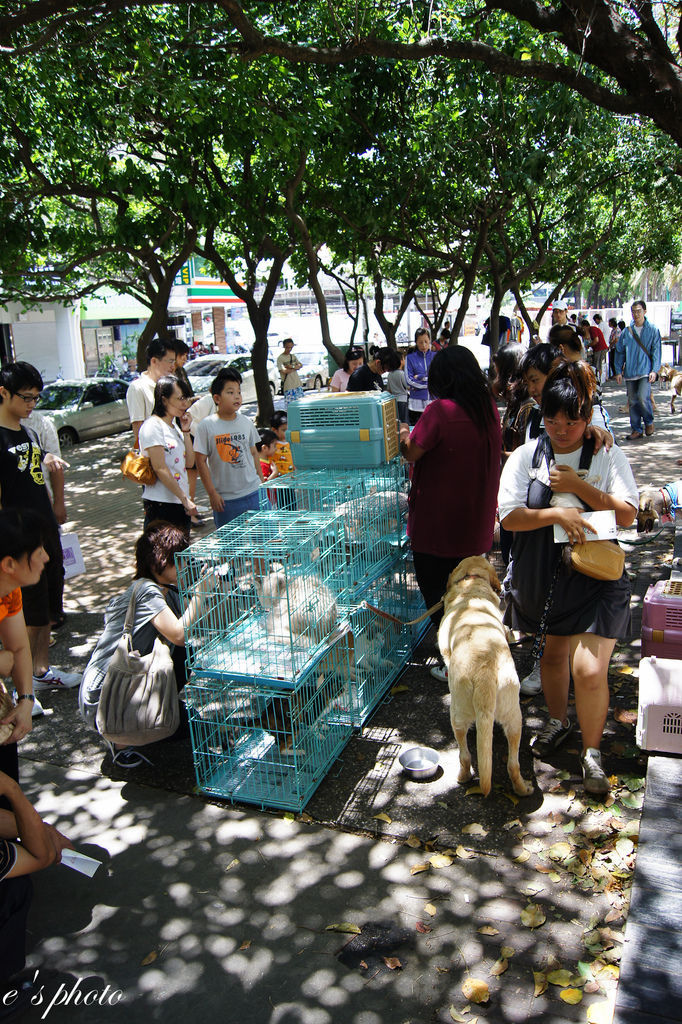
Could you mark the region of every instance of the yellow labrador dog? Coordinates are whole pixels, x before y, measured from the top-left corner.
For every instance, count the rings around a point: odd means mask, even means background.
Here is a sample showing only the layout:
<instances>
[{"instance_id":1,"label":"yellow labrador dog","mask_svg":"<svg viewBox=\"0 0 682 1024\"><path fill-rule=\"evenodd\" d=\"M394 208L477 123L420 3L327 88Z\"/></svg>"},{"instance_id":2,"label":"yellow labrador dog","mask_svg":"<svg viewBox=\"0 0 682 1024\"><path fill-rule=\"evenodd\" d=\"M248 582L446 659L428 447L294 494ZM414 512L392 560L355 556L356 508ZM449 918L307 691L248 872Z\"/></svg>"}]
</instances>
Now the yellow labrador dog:
<instances>
[{"instance_id":1,"label":"yellow labrador dog","mask_svg":"<svg viewBox=\"0 0 682 1024\"><path fill-rule=\"evenodd\" d=\"M519 680L508 644L499 606L500 583L491 564L483 556L465 558L450 574L444 599L444 614L438 632L439 647L447 667L451 697L451 722L459 750L460 766L459 783L467 782L471 775L471 757L467 742L467 729L475 721L477 730L477 751L480 787L484 795L488 796L491 787L493 726L495 719L503 726L508 744L508 773L515 793L528 796L534 788L521 777L518 755L522 725L519 697Z\"/></svg>"}]
</instances>

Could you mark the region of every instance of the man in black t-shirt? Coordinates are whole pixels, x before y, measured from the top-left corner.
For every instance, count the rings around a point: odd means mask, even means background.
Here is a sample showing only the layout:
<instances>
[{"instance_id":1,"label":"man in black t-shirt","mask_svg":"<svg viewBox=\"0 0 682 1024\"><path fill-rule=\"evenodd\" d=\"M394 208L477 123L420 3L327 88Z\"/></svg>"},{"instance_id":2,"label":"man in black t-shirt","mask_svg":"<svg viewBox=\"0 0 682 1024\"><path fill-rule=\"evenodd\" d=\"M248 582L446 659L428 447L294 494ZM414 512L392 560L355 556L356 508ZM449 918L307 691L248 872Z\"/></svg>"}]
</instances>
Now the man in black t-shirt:
<instances>
[{"instance_id":1,"label":"man in black t-shirt","mask_svg":"<svg viewBox=\"0 0 682 1024\"><path fill-rule=\"evenodd\" d=\"M400 359L395 351L387 347L376 350L374 357L367 363L361 366L352 373L348 382L347 391L351 392L374 391L384 391L384 386L382 374L400 366Z\"/></svg>"},{"instance_id":2,"label":"man in black t-shirt","mask_svg":"<svg viewBox=\"0 0 682 1024\"><path fill-rule=\"evenodd\" d=\"M42 378L33 365L23 362L5 365L0 371L0 505L4 508L28 509L40 515L43 523L44 546L50 559L38 583L22 589L23 608L31 645L34 690L71 688L80 685L80 673L67 673L50 667L48 650L51 623L60 615L64 578L63 559L59 531L45 483L41 463L45 464L50 472L62 472L67 464L55 455L43 453L34 432L22 426L21 421L35 405L43 386Z\"/></svg>"}]
</instances>

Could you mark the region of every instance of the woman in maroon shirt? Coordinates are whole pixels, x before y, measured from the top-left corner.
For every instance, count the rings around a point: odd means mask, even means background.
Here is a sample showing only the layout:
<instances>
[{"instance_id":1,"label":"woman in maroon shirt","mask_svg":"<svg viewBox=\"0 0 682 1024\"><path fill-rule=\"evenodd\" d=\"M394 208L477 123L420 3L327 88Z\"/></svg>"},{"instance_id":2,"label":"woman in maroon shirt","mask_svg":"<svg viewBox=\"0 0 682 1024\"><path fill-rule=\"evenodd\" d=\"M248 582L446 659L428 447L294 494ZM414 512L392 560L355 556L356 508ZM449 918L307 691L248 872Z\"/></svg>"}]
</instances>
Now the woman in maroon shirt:
<instances>
[{"instance_id":1,"label":"woman in maroon shirt","mask_svg":"<svg viewBox=\"0 0 682 1024\"><path fill-rule=\"evenodd\" d=\"M429 369L428 388L435 400L427 407L410 435L408 426L401 428L401 453L414 467L409 502L408 525L417 581L428 608L443 597L450 572L463 558L488 552L492 546L500 471L502 445L500 421L487 381L472 353L462 346L452 346L437 353ZM439 612L431 616L436 626L443 614ZM433 673L445 679L444 668Z\"/></svg>"}]
</instances>

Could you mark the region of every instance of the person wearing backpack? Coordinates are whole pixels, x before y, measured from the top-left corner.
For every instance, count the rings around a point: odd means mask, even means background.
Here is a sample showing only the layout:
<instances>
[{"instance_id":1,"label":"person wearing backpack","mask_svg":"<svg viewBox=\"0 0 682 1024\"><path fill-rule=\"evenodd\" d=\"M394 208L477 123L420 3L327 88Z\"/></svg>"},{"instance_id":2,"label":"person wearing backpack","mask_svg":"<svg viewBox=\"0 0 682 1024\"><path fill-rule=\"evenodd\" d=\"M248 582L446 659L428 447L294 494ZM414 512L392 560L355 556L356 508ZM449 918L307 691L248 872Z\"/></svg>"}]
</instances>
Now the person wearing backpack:
<instances>
[{"instance_id":1,"label":"person wearing backpack","mask_svg":"<svg viewBox=\"0 0 682 1024\"><path fill-rule=\"evenodd\" d=\"M617 383L622 385L624 364L626 369L626 383L629 406L631 432L622 440L633 441L654 435L654 416L651 398L651 385L657 378L661 365L661 339L659 330L646 319L646 303L639 298L631 306L632 320L630 326L622 331L614 350L614 365Z\"/></svg>"}]
</instances>

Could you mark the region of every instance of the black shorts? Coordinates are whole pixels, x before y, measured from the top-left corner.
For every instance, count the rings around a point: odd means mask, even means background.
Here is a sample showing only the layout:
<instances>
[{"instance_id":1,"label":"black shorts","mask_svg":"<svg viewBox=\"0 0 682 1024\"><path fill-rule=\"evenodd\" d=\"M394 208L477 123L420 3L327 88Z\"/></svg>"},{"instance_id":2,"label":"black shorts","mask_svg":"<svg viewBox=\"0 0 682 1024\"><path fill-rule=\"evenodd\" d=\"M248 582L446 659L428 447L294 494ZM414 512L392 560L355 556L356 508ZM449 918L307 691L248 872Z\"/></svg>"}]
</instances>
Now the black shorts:
<instances>
[{"instance_id":1,"label":"black shorts","mask_svg":"<svg viewBox=\"0 0 682 1024\"><path fill-rule=\"evenodd\" d=\"M60 535L56 524L45 524L43 531L43 544L49 558L38 583L22 589L22 598L25 621L28 626L37 627L49 625L58 620L63 611L64 568Z\"/></svg>"}]
</instances>

